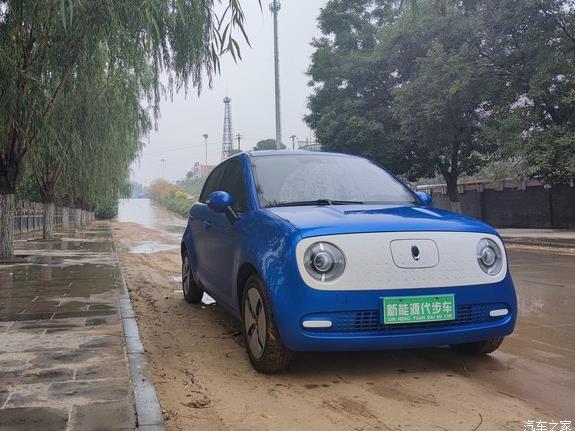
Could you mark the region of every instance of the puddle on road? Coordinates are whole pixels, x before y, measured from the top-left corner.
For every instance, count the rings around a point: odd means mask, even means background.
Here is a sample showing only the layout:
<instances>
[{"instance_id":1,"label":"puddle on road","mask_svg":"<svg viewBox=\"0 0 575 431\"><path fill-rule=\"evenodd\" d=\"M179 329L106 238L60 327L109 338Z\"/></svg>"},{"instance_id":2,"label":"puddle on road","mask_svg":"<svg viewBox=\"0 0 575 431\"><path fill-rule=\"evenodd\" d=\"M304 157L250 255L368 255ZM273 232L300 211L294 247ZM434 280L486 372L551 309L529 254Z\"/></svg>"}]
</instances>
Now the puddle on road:
<instances>
[{"instance_id":1,"label":"puddle on road","mask_svg":"<svg viewBox=\"0 0 575 431\"><path fill-rule=\"evenodd\" d=\"M165 251L173 250L178 248L178 245L174 245L155 243L145 243L137 245L128 247L127 251L130 253L139 254L148 254Z\"/></svg>"}]
</instances>

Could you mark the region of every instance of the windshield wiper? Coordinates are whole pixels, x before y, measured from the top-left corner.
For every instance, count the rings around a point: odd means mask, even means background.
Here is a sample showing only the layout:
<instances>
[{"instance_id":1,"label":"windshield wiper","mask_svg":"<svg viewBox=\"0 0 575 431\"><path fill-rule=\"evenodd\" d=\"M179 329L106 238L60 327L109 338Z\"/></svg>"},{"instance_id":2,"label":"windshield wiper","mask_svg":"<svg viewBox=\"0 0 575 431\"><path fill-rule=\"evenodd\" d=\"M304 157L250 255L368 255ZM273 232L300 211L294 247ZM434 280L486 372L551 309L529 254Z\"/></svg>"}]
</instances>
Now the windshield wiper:
<instances>
[{"instance_id":1,"label":"windshield wiper","mask_svg":"<svg viewBox=\"0 0 575 431\"><path fill-rule=\"evenodd\" d=\"M276 207L298 206L335 205L346 205L355 204L360 205L365 202L359 201L338 200L324 199L316 199L318 200L299 201L281 202L277 202L271 203L265 208Z\"/></svg>"}]
</instances>

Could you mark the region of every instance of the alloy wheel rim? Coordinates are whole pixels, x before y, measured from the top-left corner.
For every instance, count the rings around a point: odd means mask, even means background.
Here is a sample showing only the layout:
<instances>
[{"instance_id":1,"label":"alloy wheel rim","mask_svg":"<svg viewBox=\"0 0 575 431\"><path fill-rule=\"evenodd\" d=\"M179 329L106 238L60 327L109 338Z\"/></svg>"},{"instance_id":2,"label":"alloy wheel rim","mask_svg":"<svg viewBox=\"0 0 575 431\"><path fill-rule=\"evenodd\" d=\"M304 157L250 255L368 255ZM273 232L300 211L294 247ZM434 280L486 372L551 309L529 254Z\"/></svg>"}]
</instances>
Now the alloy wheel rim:
<instances>
[{"instance_id":1,"label":"alloy wheel rim","mask_svg":"<svg viewBox=\"0 0 575 431\"><path fill-rule=\"evenodd\" d=\"M189 262L187 258L187 256L184 260L182 267L182 278L183 288L185 295L188 295L189 291L190 278L189 271Z\"/></svg>"},{"instance_id":2,"label":"alloy wheel rim","mask_svg":"<svg viewBox=\"0 0 575 431\"><path fill-rule=\"evenodd\" d=\"M246 335L248 347L255 358L258 359L262 356L265 348L267 328L267 323L265 315L265 311L263 305L263 301L258 290L254 288L250 288L247 293L244 309L244 319Z\"/></svg>"}]
</instances>

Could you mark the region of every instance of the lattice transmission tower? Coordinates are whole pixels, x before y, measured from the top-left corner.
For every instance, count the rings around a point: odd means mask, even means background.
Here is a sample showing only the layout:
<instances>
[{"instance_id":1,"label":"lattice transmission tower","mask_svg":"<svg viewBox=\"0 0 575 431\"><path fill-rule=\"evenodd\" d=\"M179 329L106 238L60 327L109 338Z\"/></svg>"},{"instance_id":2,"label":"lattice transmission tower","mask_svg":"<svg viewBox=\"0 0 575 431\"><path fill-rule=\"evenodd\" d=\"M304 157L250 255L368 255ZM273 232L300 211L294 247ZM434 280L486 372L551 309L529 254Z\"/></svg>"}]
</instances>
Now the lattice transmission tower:
<instances>
[{"instance_id":1,"label":"lattice transmission tower","mask_svg":"<svg viewBox=\"0 0 575 431\"><path fill-rule=\"evenodd\" d=\"M222 161L228 157L233 154L233 135L232 124L231 103L231 99L228 97L223 98L225 110L224 111L224 125L223 130L222 153Z\"/></svg>"}]
</instances>

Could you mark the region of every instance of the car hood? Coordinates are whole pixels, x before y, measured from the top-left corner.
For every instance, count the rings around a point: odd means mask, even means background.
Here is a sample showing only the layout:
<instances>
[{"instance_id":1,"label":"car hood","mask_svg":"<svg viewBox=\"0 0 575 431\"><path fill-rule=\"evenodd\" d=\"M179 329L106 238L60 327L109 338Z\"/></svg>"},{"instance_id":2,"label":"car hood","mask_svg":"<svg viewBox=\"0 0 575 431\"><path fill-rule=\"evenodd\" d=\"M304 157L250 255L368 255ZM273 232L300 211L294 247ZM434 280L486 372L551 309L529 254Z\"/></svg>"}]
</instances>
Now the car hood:
<instances>
[{"instance_id":1,"label":"car hood","mask_svg":"<svg viewBox=\"0 0 575 431\"><path fill-rule=\"evenodd\" d=\"M445 231L478 232L497 234L495 230L484 223L463 215L430 207L416 206L346 205L344 206L308 206L268 208L267 210L287 221L299 230L300 234L304 237L335 234L370 232Z\"/></svg>"}]
</instances>

